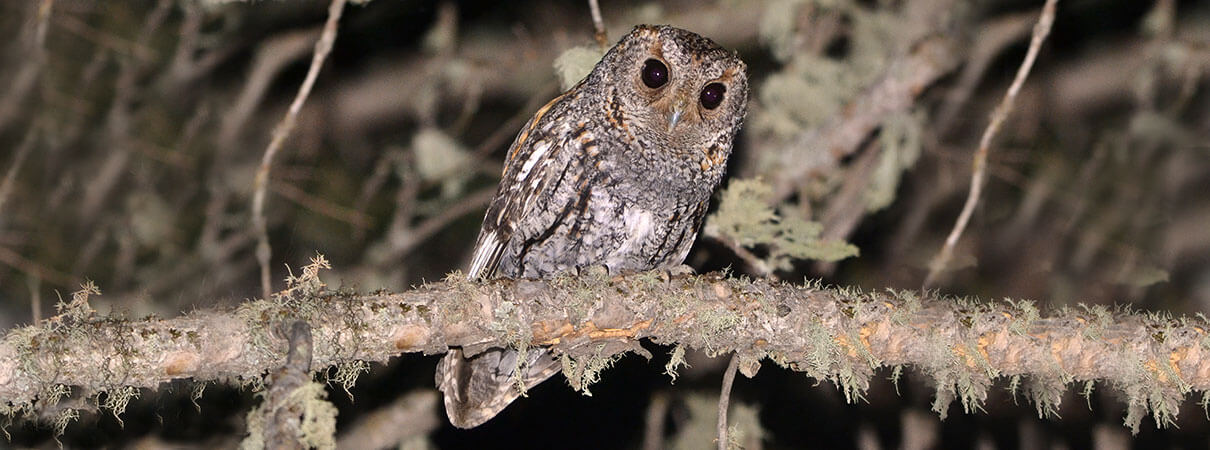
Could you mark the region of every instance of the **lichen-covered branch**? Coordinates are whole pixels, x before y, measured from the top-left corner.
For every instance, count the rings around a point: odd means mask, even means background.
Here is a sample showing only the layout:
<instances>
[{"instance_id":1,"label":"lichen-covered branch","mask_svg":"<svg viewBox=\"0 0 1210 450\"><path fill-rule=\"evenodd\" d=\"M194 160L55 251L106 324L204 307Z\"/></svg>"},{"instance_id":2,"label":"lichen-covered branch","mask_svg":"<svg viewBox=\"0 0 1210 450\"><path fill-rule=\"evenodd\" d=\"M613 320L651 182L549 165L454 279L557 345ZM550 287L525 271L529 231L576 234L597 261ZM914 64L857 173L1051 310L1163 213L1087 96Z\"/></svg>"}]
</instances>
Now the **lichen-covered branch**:
<instances>
[{"instance_id":1,"label":"lichen-covered branch","mask_svg":"<svg viewBox=\"0 0 1210 450\"><path fill-rule=\"evenodd\" d=\"M907 365L932 377L938 386L934 409L943 415L954 398L968 411L978 408L996 377L1011 377L1036 402L1040 414L1054 411L1067 384L1099 381L1121 392L1129 406L1127 421L1134 428L1148 412L1163 426L1172 422L1186 393L1210 390L1210 358L1205 317L1175 319L1157 314L1113 312L1103 308L1065 309L1043 317L1030 302L981 302L920 298L906 291L865 293L850 289L744 280L719 275L669 276L660 271L612 278L596 271L549 280L500 280L481 284L463 281L460 274L401 293L357 294L325 291L312 268L272 300L249 301L233 311L197 311L178 318L127 320L96 316L79 295L63 314L40 325L10 330L0 343L0 398L12 413L30 412L52 402L70 386L92 393L149 388L180 377L197 380L256 379L284 362L287 344L271 330L283 321L304 320L313 328L313 368L339 366L354 377L367 361L382 361L402 353L439 354L456 345L473 354L492 346L547 345L560 354L572 386L586 386L622 351L642 352L638 339L699 349L714 354L738 352L740 372L752 377L765 359L815 378L834 382L852 402L862 397L877 367Z\"/></svg>"}]
</instances>

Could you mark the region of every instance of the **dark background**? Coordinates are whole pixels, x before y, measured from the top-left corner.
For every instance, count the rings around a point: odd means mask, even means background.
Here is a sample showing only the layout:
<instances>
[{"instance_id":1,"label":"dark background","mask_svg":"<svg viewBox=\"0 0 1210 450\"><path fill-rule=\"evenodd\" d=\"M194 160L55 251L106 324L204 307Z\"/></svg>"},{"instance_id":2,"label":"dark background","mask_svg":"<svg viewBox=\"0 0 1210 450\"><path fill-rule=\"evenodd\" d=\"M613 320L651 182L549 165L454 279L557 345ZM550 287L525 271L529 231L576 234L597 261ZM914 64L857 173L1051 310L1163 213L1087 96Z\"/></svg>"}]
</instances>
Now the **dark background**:
<instances>
[{"instance_id":1,"label":"dark background","mask_svg":"<svg viewBox=\"0 0 1210 450\"><path fill-rule=\"evenodd\" d=\"M0 174L12 182L0 195L0 324L13 328L53 314L53 304L90 278L105 292L91 303L102 313L131 317L233 305L261 295L249 209L253 175L274 128L305 74L328 2L296 1L237 3L59 0L54 3L43 45L36 45L36 2L0 2ZM1054 29L991 152L988 182L978 209L937 289L947 294L1035 299L1046 311L1088 302L1189 315L1210 310L1210 4L1194 1L1060 1ZM525 119L560 90L553 61L568 47L595 45L586 1L453 2L376 0L346 8L336 45L274 168L266 210L275 286L319 251L335 266L322 277L331 287L401 290L464 267L505 151ZM748 122L737 141L728 178L778 177L770 156L790 149L797 134L839 114L922 34L952 40L959 65L921 92L904 114L915 138L897 136L904 162L883 173L868 169L890 150L887 127L876 127L856 150L836 155L815 147L796 151L834 160L805 176L779 211L824 223L826 234L859 246L861 255L832 264L801 260L776 275L793 283L808 278L866 289L918 289L964 201L978 139L1025 53L1041 1L961 1L939 9L927 0L605 2L602 6L611 42L638 23L671 23L715 39L748 62L753 91ZM954 404L945 422L929 411L933 388L908 367L900 382L878 381L853 405L834 386L767 363L755 379L738 378L732 401L758 422L734 419L751 447L783 448L1012 447L1204 447L1210 433L1203 410L1190 398L1173 429L1158 430L1149 418L1135 437L1122 424L1125 409L1112 391L1099 384L1087 399L1072 388L1055 418L1039 419L1033 404L1002 381L979 413L965 414ZM696 449L714 444L693 426L710 424L724 360L695 355L674 384L661 372L671 349L648 344L653 360L627 355L584 397L556 378L539 386L483 427L463 432L444 424L421 440L439 448L632 448L641 446L653 397L667 398L665 445ZM67 447L233 446L242 437L244 415L257 401L249 391L218 383L193 405L190 382L180 381L133 401L120 424L108 413L85 414L59 438ZM350 398L330 388L342 428L409 391L431 388L436 358L407 355L362 375ZM698 269L753 273L719 240L700 239L686 262ZM7 426L15 446L54 447L53 430L23 418ZM888 186L889 204L878 209L841 195L846 183ZM463 162L451 172L425 166L452 156ZM982 63L969 92L962 94L964 70ZM998 25L1019 29L995 44ZM806 91L783 81L805 79Z\"/></svg>"}]
</instances>

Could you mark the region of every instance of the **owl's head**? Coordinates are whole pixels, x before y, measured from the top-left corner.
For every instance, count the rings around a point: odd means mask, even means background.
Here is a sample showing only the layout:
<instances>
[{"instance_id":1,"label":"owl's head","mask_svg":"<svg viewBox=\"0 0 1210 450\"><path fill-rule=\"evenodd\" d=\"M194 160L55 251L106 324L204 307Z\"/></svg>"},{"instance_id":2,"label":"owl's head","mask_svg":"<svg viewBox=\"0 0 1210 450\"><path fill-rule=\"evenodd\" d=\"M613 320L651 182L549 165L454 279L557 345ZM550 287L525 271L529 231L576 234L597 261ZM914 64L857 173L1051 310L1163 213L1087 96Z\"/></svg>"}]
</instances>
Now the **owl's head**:
<instances>
[{"instance_id":1,"label":"owl's head","mask_svg":"<svg viewBox=\"0 0 1210 450\"><path fill-rule=\"evenodd\" d=\"M612 99L625 117L628 128L642 140L655 141L670 151L720 153L724 163L734 137L745 115L748 93L746 66L735 53L726 50L710 40L692 32L668 26L638 25L608 51L589 77L590 81L615 93ZM607 112L611 105L604 105Z\"/></svg>"}]
</instances>

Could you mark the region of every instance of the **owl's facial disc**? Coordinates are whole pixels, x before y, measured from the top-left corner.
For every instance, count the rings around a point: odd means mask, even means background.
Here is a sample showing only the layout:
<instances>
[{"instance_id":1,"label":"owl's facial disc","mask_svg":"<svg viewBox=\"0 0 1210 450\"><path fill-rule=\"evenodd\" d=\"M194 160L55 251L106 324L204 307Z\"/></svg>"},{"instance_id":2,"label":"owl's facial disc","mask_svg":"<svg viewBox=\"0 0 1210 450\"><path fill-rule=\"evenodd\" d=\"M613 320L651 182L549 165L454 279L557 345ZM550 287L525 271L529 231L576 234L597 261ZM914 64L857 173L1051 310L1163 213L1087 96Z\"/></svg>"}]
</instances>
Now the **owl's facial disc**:
<instances>
[{"instance_id":1,"label":"owl's facial disc","mask_svg":"<svg viewBox=\"0 0 1210 450\"><path fill-rule=\"evenodd\" d=\"M710 148L728 147L745 113L747 92L746 66L735 54L727 51L708 39L688 31L666 26L639 25L612 49L593 71L600 80L609 83L617 94L616 100L623 106L619 109L636 124L631 130L643 134L646 142L659 142L653 148L689 153Z\"/></svg>"},{"instance_id":2,"label":"owl's facial disc","mask_svg":"<svg viewBox=\"0 0 1210 450\"><path fill-rule=\"evenodd\" d=\"M708 67L695 60L688 60L683 65L683 71L699 75L686 75L673 73L673 80L654 92L648 108L654 114L655 126L664 131L671 137L703 135L703 130L719 129L724 125L718 122L724 118L729 95L734 93L728 88L737 83L738 69L733 67ZM737 87L737 91L742 92L742 87Z\"/></svg>"}]
</instances>

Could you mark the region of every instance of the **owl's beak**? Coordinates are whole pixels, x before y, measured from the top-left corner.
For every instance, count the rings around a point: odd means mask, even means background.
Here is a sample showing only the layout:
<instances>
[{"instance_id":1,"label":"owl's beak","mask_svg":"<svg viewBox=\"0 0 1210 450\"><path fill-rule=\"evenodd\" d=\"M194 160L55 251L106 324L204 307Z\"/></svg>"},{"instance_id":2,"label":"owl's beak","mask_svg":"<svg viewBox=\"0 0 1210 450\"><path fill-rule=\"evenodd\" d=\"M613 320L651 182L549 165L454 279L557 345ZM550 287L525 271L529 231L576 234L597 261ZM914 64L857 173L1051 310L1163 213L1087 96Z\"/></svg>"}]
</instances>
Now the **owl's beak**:
<instances>
[{"instance_id":1,"label":"owl's beak","mask_svg":"<svg viewBox=\"0 0 1210 450\"><path fill-rule=\"evenodd\" d=\"M679 95L674 101L671 112L669 116L668 130L672 131L692 105L691 101L684 95Z\"/></svg>"}]
</instances>

